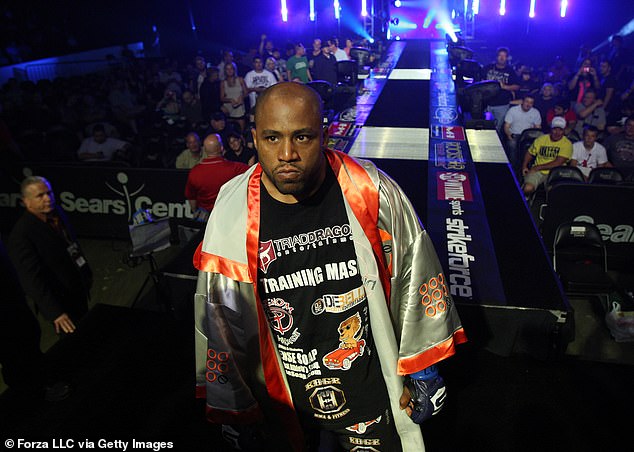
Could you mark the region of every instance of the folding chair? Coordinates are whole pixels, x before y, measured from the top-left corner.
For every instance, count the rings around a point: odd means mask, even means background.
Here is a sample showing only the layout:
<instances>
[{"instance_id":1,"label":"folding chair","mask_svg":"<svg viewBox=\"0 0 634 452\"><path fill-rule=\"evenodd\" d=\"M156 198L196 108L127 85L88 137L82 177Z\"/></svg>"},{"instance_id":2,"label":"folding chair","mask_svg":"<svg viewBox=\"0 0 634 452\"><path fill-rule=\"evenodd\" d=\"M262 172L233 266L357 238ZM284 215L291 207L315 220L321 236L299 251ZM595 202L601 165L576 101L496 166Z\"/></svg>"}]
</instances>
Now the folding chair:
<instances>
[{"instance_id":1,"label":"folding chair","mask_svg":"<svg viewBox=\"0 0 634 452\"><path fill-rule=\"evenodd\" d=\"M608 273L607 249L598 227L591 223L579 221L571 221L560 224L555 233L553 247L553 267L560 279L565 292L574 295L586 295L597 296L605 309L609 309L608 298L615 286Z\"/></svg>"}]
</instances>

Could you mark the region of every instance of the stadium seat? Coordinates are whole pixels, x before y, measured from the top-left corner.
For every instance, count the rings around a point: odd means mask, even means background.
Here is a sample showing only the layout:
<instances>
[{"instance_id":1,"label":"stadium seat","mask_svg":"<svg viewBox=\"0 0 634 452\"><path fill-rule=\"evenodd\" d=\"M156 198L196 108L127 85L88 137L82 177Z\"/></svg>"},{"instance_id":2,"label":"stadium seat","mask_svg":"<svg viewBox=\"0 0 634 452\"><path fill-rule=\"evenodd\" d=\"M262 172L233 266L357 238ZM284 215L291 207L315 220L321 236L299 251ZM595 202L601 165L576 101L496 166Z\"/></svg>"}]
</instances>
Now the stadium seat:
<instances>
[{"instance_id":1,"label":"stadium seat","mask_svg":"<svg viewBox=\"0 0 634 452\"><path fill-rule=\"evenodd\" d=\"M619 169L611 167L599 167L592 169L588 177L588 183L595 184L618 184L624 181L624 175Z\"/></svg>"},{"instance_id":2,"label":"stadium seat","mask_svg":"<svg viewBox=\"0 0 634 452\"><path fill-rule=\"evenodd\" d=\"M583 174L579 168L566 165L552 168L549 173L545 185L546 194L556 185L564 183L585 183L585 179Z\"/></svg>"}]
</instances>

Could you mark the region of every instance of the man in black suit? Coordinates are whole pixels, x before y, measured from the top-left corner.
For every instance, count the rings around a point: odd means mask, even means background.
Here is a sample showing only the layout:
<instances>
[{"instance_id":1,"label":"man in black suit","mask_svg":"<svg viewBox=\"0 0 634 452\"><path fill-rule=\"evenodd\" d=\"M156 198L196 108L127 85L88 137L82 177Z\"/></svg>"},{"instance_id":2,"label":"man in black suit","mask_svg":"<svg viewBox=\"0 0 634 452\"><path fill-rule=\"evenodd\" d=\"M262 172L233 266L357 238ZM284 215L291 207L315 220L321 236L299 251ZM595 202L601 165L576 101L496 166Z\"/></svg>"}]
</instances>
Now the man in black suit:
<instances>
[{"instance_id":1,"label":"man in black suit","mask_svg":"<svg viewBox=\"0 0 634 452\"><path fill-rule=\"evenodd\" d=\"M23 181L21 187L22 199L26 209L13 228L8 241L9 254L17 271L24 290L33 300L37 308L44 318L53 322L56 332L69 334L75 331L77 322L87 313L89 293L92 281L92 272L84 256L71 227L63 212L55 203L55 199L50 183L44 178L37 176L30 176Z\"/></svg>"}]
</instances>

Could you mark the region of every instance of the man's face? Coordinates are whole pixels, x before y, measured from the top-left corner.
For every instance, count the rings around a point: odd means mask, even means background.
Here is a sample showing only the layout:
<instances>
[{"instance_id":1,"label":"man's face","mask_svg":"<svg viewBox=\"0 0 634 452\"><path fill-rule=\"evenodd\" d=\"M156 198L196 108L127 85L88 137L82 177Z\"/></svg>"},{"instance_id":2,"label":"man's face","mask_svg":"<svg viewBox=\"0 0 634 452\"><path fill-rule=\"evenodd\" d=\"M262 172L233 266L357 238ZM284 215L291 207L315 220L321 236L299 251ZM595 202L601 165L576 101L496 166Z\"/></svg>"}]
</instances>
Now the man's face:
<instances>
[{"instance_id":1,"label":"man's face","mask_svg":"<svg viewBox=\"0 0 634 452\"><path fill-rule=\"evenodd\" d=\"M100 144L105 142L107 137L106 136L105 132L100 130L98 130L93 132L93 137L94 141Z\"/></svg>"},{"instance_id":2,"label":"man's face","mask_svg":"<svg viewBox=\"0 0 634 452\"><path fill-rule=\"evenodd\" d=\"M228 141L229 148L234 151L238 151L240 148L241 143L239 139L233 136L231 136Z\"/></svg>"},{"instance_id":3,"label":"man's face","mask_svg":"<svg viewBox=\"0 0 634 452\"><path fill-rule=\"evenodd\" d=\"M233 54L230 52L226 52L223 57L225 63L229 63L233 62Z\"/></svg>"},{"instance_id":4,"label":"man's face","mask_svg":"<svg viewBox=\"0 0 634 452\"><path fill-rule=\"evenodd\" d=\"M587 107L591 105L595 102L596 97L594 93L592 92L588 92L584 94L582 101L583 105Z\"/></svg>"},{"instance_id":5,"label":"man's face","mask_svg":"<svg viewBox=\"0 0 634 452\"><path fill-rule=\"evenodd\" d=\"M186 145L188 150L193 153L199 153L201 150L201 145L200 140L196 137L191 135L186 137Z\"/></svg>"},{"instance_id":6,"label":"man's face","mask_svg":"<svg viewBox=\"0 0 634 452\"><path fill-rule=\"evenodd\" d=\"M303 45L300 45L295 47L296 53L297 55L302 56L305 54L305 49Z\"/></svg>"},{"instance_id":7,"label":"man's face","mask_svg":"<svg viewBox=\"0 0 634 452\"><path fill-rule=\"evenodd\" d=\"M322 41L319 39L314 39L313 44L313 49L316 51L321 49L321 45Z\"/></svg>"},{"instance_id":8,"label":"man's face","mask_svg":"<svg viewBox=\"0 0 634 452\"><path fill-rule=\"evenodd\" d=\"M30 185L26 188L26 192L23 201L27 210L32 213L41 215L45 215L53 211L55 206L55 200L53 192L49 184L38 182Z\"/></svg>"},{"instance_id":9,"label":"man's face","mask_svg":"<svg viewBox=\"0 0 634 452\"><path fill-rule=\"evenodd\" d=\"M210 123L211 123L211 126L214 130L219 131L224 130L225 126L225 120L223 119L212 119Z\"/></svg>"},{"instance_id":10,"label":"man's face","mask_svg":"<svg viewBox=\"0 0 634 452\"><path fill-rule=\"evenodd\" d=\"M528 112L534 105L534 99L531 97L525 97L522 101L521 107L523 111Z\"/></svg>"},{"instance_id":11,"label":"man's face","mask_svg":"<svg viewBox=\"0 0 634 452\"><path fill-rule=\"evenodd\" d=\"M191 92L184 92L182 96L183 102L187 104L191 104L194 98Z\"/></svg>"},{"instance_id":12,"label":"man's face","mask_svg":"<svg viewBox=\"0 0 634 452\"><path fill-rule=\"evenodd\" d=\"M206 67L206 63L204 59L202 58L197 58L195 61L195 63L197 70L201 72L204 71Z\"/></svg>"},{"instance_id":13,"label":"man's face","mask_svg":"<svg viewBox=\"0 0 634 452\"><path fill-rule=\"evenodd\" d=\"M543 89L543 95L544 97L548 97L552 96L554 91L552 86L550 85L546 85Z\"/></svg>"},{"instance_id":14,"label":"man's face","mask_svg":"<svg viewBox=\"0 0 634 452\"><path fill-rule=\"evenodd\" d=\"M272 72L275 70L275 61L271 59L267 59L266 62L266 69Z\"/></svg>"},{"instance_id":15,"label":"man's face","mask_svg":"<svg viewBox=\"0 0 634 452\"><path fill-rule=\"evenodd\" d=\"M604 76L608 75L610 71L610 67L609 63L605 61L600 63L600 73Z\"/></svg>"},{"instance_id":16,"label":"man's face","mask_svg":"<svg viewBox=\"0 0 634 452\"><path fill-rule=\"evenodd\" d=\"M597 132L589 130L585 130L583 135L583 139L584 145L587 148L592 148L597 138Z\"/></svg>"},{"instance_id":17,"label":"man's face","mask_svg":"<svg viewBox=\"0 0 634 452\"><path fill-rule=\"evenodd\" d=\"M263 64L261 59L259 58L257 58L253 60L253 64L254 70L258 72L262 71L263 67Z\"/></svg>"},{"instance_id":18,"label":"man's face","mask_svg":"<svg viewBox=\"0 0 634 452\"><path fill-rule=\"evenodd\" d=\"M326 137L318 110L304 96L276 95L267 99L256 120L256 128L253 132L254 141L263 171L262 179L268 192L277 200L288 203L295 203L313 194L319 187L325 174L326 162L323 150L323 145Z\"/></svg>"},{"instance_id":19,"label":"man's face","mask_svg":"<svg viewBox=\"0 0 634 452\"><path fill-rule=\"evenodd\" d=\"M563 116L564 114L564 108L563 108L560 106L555 106L553 110L554 110L555 117L556 116Z\"/></svg>"},{"instance_id":20,"label":"man's face","mask_svg":"<svg viewBox=\"0 0 634 452\"><path fill-rule=\"evenodd\" d=\"M564 129L559 127L556 127L551 129L550 137L552 141L558 141L562 139L564 135Z\"/></svg>"},{"instance_id":21,"label":"man's face","mask_svg":"<svg viewBox=\"0 0 634 452\"><path fill-rule=\"evenodd\" d=\"M501 51L497 53L497 56L496 61L499 66L505 66L507 61L508 57L507 53L505 51Z\"/></svg>"},{"instance_id":22,"label":"man's face","mask_svg":"<svg viewBox=\"0 0 634 452\"><path fill-rule=\"evenodd\" d=\"M325 45L322 49L322 53L327 57L331 55L330 47L326 46Z\"/></svg>"}]
</instances>

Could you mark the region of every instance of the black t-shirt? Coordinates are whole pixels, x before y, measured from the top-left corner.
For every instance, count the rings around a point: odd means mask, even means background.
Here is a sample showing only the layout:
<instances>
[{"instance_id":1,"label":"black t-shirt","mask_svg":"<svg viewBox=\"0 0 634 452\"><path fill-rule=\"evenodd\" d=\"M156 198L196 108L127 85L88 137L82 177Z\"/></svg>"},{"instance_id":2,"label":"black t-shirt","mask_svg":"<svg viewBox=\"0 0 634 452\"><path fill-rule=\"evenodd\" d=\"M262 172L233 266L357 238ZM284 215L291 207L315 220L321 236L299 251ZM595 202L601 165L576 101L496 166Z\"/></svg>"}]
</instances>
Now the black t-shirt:
<instances>
[{"instance_id":1,"label":"black t-shirt","mask_svg":"<svg viewBox=\"0 0 634 452\"><path fill-rule=\"evenodd\" d=\"M520 80L514 69L508 65L501 69L497 67L495 63L491 63L483 68L483 80L495 80L508 85L520 85ZM513 95L511 91L500 89L497 95L488 101L488 105L495 106L507 105L513 99Z\"/></svg>"},{"instance_id":2,"label":"black t-shirt","mask_svg":"<svg viewBox=\"0 0 634 452\"><path fill-rule=\"evenodd\" d=\"M230 161L240 162L248 165L249 161L252 157L256 157L257 162L257 156L255 151L250 148L245 146L240 155L236 155L236 154L231 148L226 148L224 157Z\"/></svg>"},{"instance_id":3,"label":"black t-shirt","mask_svg":"<svg viewBox=\"0 0 634 452\"><path fill-rule=\"evenodd\" d=\"M345 208L342 192L332 171L328 166L326 179L318 191L308 199L296 204L284 204L273 199L261 184L261 211L258 288L280 355L296 408L301 417L315 420L326 428L337 429L373 419L385 412L389 402L370 328L367 298L358 269L350 227Z\"/></svg>"}]
</instances>

